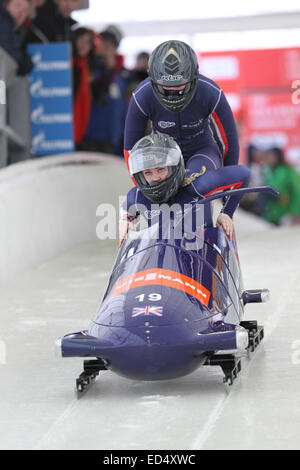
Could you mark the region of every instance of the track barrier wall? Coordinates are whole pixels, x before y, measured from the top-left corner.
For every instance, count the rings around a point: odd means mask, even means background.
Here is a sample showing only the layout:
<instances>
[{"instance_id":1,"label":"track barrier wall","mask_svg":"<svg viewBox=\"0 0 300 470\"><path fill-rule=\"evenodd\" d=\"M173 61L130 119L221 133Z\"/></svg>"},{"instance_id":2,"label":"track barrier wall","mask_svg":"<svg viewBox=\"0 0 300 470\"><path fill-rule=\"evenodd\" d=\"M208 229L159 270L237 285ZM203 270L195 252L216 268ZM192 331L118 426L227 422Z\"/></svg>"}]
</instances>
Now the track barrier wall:
<instances>
[{"instance_id":1,"label":"track barrier wall","mask_svg":"<svg viewBox=\"0 0 300 470\"><path fill-rule=\"evenodd\" d=\"M118 212L120 195L125 195L132 185L123 158L97 154L87 154L83 152L74 153L29 160L15 164L0 170L0 286L28 269L78 244L97 240L96 229L98 219L96 215L97 206L102 203L113 204Z\"/></svg>"}]
</instances>

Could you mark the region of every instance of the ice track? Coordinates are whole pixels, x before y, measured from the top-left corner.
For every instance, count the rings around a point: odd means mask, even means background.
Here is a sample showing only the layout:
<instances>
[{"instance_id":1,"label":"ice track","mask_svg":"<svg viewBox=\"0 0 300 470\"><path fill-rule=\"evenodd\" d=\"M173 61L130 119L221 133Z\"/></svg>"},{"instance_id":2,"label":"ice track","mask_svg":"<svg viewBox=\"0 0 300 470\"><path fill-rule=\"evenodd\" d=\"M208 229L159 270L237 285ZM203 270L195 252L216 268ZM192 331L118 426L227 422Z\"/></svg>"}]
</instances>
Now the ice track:
<instances>
[{"instance_id":1,"label":"ice track","mask_svg":"<svg viewBox=\"0 0 300 470\"><path fill-rule=\"evenodd\" d=\"M1 331L0 335L1 347L0 425L1 429L0 445L1 449L192 449L294 449L300 447L300 251L299 246L300 228L271 229L240 211L236 218L239 250L243 272L245 288L269 287L272 299L267 303L248 305L245 319L256 319L265 326L265 338L250 362L245 357L240 377L231 388L222 384L222 372L220 368L206 367L179 379L155 382L138 382L119 377L108 371L102 372L90 390L78 401L75 394L75 378L82 370L82 359L56 359L53 353L54 340L68 332L87 328L100 300L116 253L116 244L112 242L98 242L80 245L28 271L0 289Z\"/></svg>"}]
</instances>

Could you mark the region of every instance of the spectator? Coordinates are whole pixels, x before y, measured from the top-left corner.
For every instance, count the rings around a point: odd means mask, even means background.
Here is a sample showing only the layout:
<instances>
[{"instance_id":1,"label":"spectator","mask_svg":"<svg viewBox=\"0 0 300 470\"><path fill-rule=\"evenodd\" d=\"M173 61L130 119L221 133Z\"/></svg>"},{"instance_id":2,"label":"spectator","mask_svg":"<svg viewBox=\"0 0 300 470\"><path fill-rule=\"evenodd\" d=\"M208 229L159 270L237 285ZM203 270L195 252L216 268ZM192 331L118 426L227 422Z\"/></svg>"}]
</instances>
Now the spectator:
<instances>
[{"instance_id":1,"label":"spectator","mask_svg":"<svg viewBox=\"0 0 300 470\"><path fill-rule=\"evenodd\" d=\"M37 13L37 9L41 7L45 4L46 0L31 0L30 10L29 15L30 18L35 18Z\"/></svg>"},{"instance_id":2,"label":"spectator","mask_svg":"<svg viewBox=\"0 0 300 470\"><path fill-rule=\"evenodd\" d=\"M248 166L250 170L250 178L249 187L264 186L264 180L262 172L263 166L264 155L263 151L259 149L252 145L247 148L248 158ZM239 206L245 210L253 213L257 215L262 216L263 211L264 199L264 194L260 193L251 193L244 195L244 196Z\"/></svg>"},{"instance_id":3,"label":"spectator","mask_svg":"<svg viewBox=\"0 0 300 470\"><path fill-rule=\"evenodd\" d=\"M32 60L23 47L21 38L18 36L17 31L24 22L28 15L30 6L29 0L2 0L0 4L0 46L17 62L18 66L17 74L21 75L25 75L31 72L33 65Z\"/></svg>"},{"instance_id":4,"label":"spectator","mask_svg":"<svg viewBox=\"0 0 300 470\"><path fill-rule=\"evenodd\" d=\"M148 52L143 51L139 53L138 54L136 58L136 64L132 72L135 80L138 84L142 81L148 77L148 64L149 58L150 56Z\"/></svg>"},{"instance_id":5,"label":"spectator","mask_svg":"<svg viewBox=\"0 0 300 470\"><path fill-rule=\"evenodd\" d=\"M30 42L38 42L47 43L48 41L47 37L43 34L41 30L32 22L36 18L38 9L45 4L46 0L30 0L30 6L29 13L22 27L18 30L18 34L22 41L25 47Z\"/></svg>"},{"instance_id":6,"label":"spectator","mask_svg":"<svg viewBox=\"0 0 300 470\"><path fill-rule=\"evenodd\" d=\"M112 24L111 24L105 28L105 33L109 32L110 33L113 35L115 43L117 44L117 46L118 48L123 38L123 34L121 30L116 26Z\"/></svg>"},{"instance_id":7,"label":"spectator","mask_svg":"<svg viewBox=\"0 0 300 470\"><path fill-rule=\"evenodd\" d=\"M74 31L73 46L73 98L74 106L73 110L74 122L74 137L77 148L80 149L80 144L87 128L90 114L91 104L90 79L90 65L93 59L93 32L87 28L79 27Z\"/></svg>"},{"instance_id":8,"label":"spectator","mask_svg":"<svg viewBox=\"0 0 300 470\"><path fill-rule=\"evenodd\" d=\"M300 222L300 184L299 175L295 169L284 162L284 158L282 150L278 148L272 148L265 153L264 166L263 174L265 179L265 184L272 186L280 192L279 199L270 198L266 198L263 215L266 220L277 225L292 225Z\"/></svg>"},{"instance_id":9,"label":"spectator","mask_svg":"<svg viewBox=\"0 0 300 470\"><path fill-rule=\"evenodd\" d=\"M122 156L123 137L125 120L127 109L127 104L126 97L130 74L128 70L123 67L124 57L118 54L119 38L112 28L111 28L100 33L102 41L101 53L97 53L97 65L94 71L92 85L92 107L90 119L84 142L84 148L87 150L99 151L118 155Z\"/></svg>"},{"instance_id":10,"label":"spectator","mask_svg":"<svg viewBox=\"0 0 300 470\"><path fill-rule=\"evenodd\" d=\"M33 20L34 31L28 34L26 38L26 43L45 42L56 42L71 41L72 37L71 27L77 22L70 17L71 13L78 8L79 0L47 0L45 4L37 9L36 16ZM40 38L45 38L46 40L42 39Z\"/></svg>"},{"instance_id":11,"label":"spectator","mask_svg":"<svg viewBox=\"0 0 300 470\"><path fill-rule=\"evenodd\" d=\"M131 70L130 79L130 83L128 88L128 92L127 101L129 105L129 103L132 96L132 93L135 89L142 81L148 77L148 69L149 53L147 52L141 51L136 57L136 62L135 67Z\"/></svg>"}]
</instances>

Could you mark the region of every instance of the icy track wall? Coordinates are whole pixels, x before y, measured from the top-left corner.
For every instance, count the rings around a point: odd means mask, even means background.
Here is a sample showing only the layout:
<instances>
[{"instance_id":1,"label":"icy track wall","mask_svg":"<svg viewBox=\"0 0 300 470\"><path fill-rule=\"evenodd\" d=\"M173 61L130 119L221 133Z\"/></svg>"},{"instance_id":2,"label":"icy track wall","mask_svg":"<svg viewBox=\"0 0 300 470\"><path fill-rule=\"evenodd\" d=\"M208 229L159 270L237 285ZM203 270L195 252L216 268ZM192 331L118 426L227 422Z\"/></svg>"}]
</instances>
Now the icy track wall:
<instances>
[{"instance_id":1,"label":"icy track wall","mask_svg":"<svg viewBox=\"0 0 300 470\"><path fill-rule=\"evenodd\" d=\"M123 158L81 153L77 152L71 155L55 156L25 161L0 170L0 284L4 284L31 266L37 265L74 245L89 241L96 240L96 227L99 219L96 214L97 207L102 203L114 204L117 214L119 205L119 195L125 195L131 186L131 182Z\"/></svg>"}]
</instances>

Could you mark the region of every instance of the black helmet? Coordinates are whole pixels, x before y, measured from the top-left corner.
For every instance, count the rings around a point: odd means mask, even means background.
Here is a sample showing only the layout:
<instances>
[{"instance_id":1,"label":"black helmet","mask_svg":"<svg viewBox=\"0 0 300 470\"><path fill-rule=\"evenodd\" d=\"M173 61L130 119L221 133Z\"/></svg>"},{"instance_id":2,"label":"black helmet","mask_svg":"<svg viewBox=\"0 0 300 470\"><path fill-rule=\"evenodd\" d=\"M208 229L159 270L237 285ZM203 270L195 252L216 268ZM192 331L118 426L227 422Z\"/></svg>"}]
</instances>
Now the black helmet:
<instances>
[{"instance_id":1,"label":"black helmet","mask_svg":"<svg viewBox=\"0 0 300 470\"><path fill-rule=\"evenodd\" d=\"M171 137L167 135L159 133L155 133L142 138L134 146L130 152L129 163L130 174L134 177L138 187L147 198L153 202L159 204L166 202L177 193L184 178L185 170L183 157L180 149L175 140ZM148 184L143 174L144 170L160 167L168 166L168 177L162 181Z\"/></svg>"},{"instance_id":2,"label":"black helmet","mask_svg":"<svg viewBox=\"0 0 300 470\"><path fill-rule=\"evenodd\" d=\"M198 75L198 59L193 49L184 42L175 40L170 40L158 45L149 58L149 68L148 72L150 77L153 90L160 103L168 110L174 112L178 112L182 110L189 104L193 97L196 90ZM174 90L173 87L181 87L181 89Z\"/></svg>"}]
</instances>

